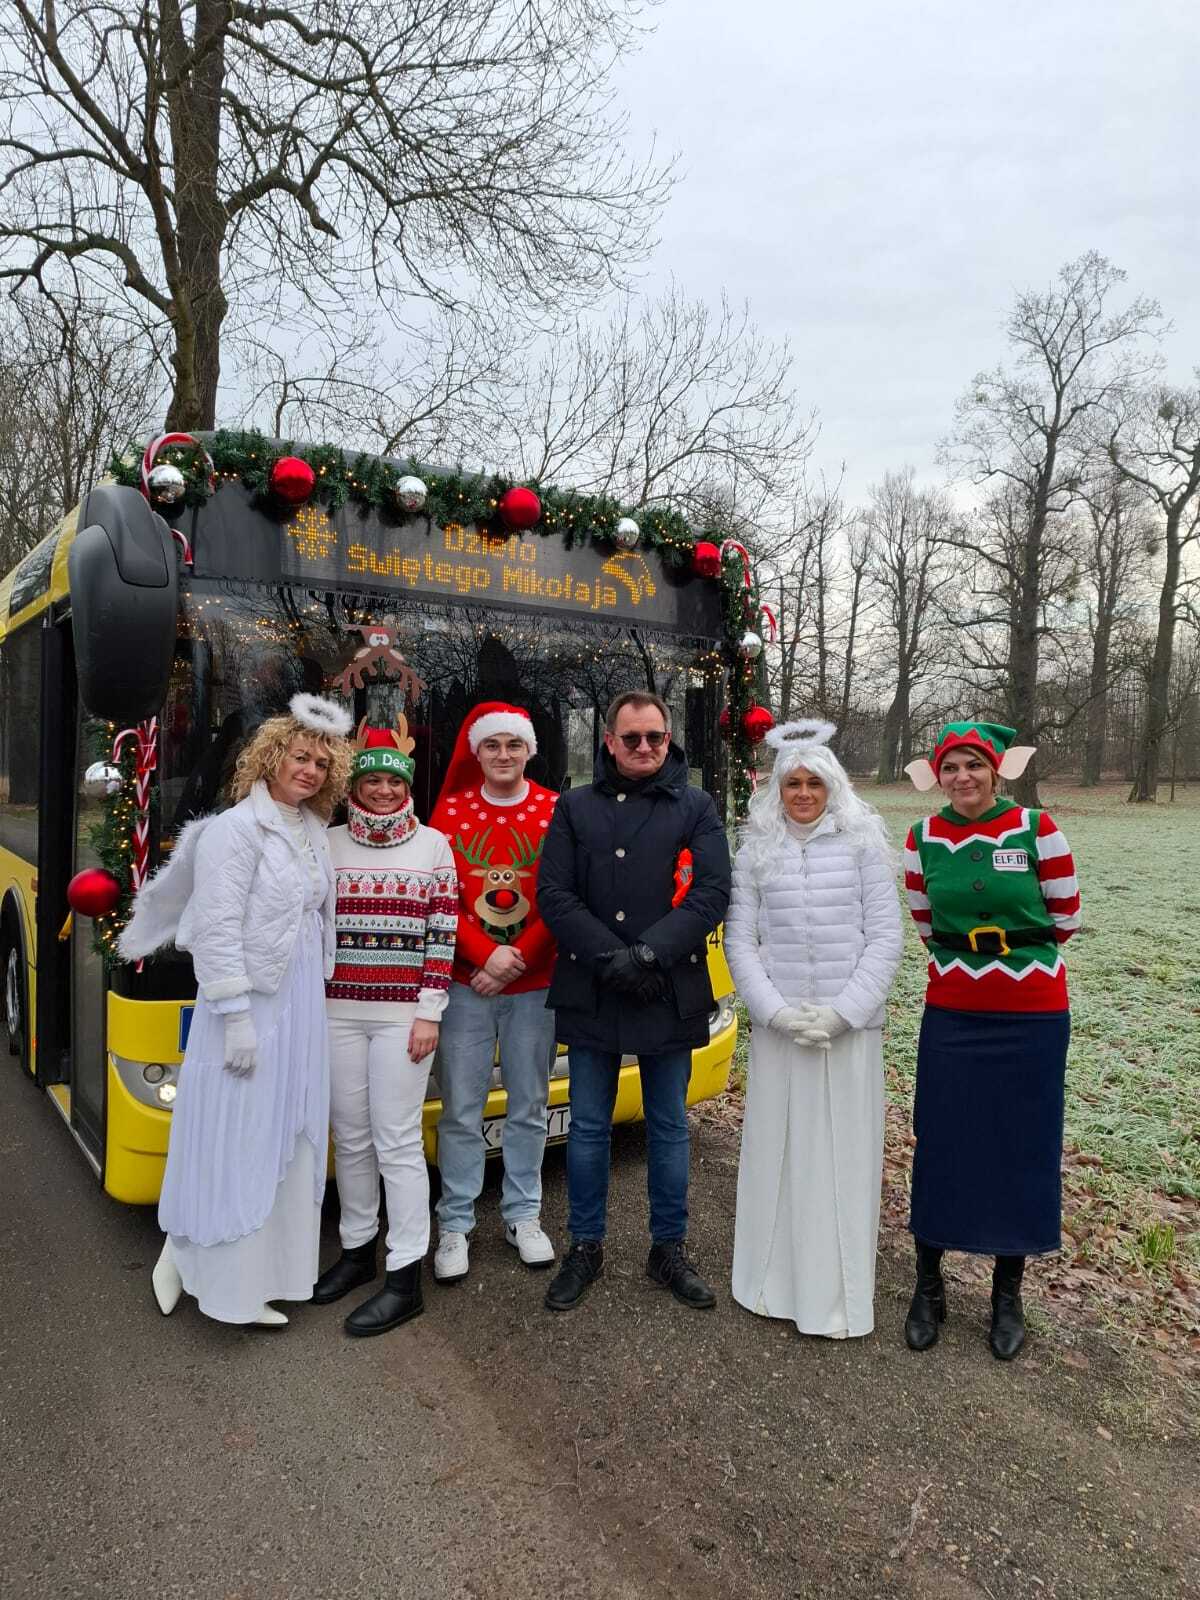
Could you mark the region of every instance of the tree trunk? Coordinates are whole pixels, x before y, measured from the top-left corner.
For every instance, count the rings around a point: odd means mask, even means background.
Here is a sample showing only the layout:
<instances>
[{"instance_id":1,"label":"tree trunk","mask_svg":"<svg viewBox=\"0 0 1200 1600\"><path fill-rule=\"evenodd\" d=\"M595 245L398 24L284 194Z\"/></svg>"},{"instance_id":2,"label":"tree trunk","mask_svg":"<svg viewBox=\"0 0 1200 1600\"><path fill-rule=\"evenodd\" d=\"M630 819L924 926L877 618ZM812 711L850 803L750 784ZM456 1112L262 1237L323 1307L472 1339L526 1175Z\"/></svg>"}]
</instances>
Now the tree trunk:
<instances>
[{"instance_id":1,"label":"tree trunk","mask_svg":"<svg viewBox=\"0 0 1200 1600\"><path fill-rule=\"evenodd\" d=\"M1095 787L1101 779L1108 720L1108 667L1111 631L1111 618L1102 613L1097 620L1090 674L1088 718L1082 772L1082 785Z\"/></svg>"},{"instance_id":2,"label":"tree trunk","mask_svg":"<svg viewBox=\"0 0 1200 1600\"><path fill-rule=\"evenodd\" d=\"M168 93L169 120L175 168L175 209L178 244L178 279L172 286L175 349L173 353L174 389L166 420L167 429L212 429L215 425L220 369L220 335L228 304L221 283L222 249L228 220L219 191L221 91L225 73L224 36L229 8L220 0L196 0L194 42L190 48L185 38L177 0L166 0L162 8L163 34L174 87ZM186 62L191 70L178 70Z\"/></svg>"},{"instance_id":3,"label":"tree trunk","mask_svg":"<svg viewBox=\"0 0 1200 1600\"><path fill-rule=\"evenodd\" d=\"M1169 721L1169 699L1176 615L1176 604L1181 562L1179 528L1183 507L1175 507L1168 512L1165 528L1166 561L1158 609L1158 627L1148 687L1146 714L1130 801L1141 803L1156 801L1162 740Z\"/></svg>"},{"instance_id":4,"label":"tree trunk","mask_svg":"<svg viewBox=\"0 0 1200 1600\"><path fill-rule=\"evenodd\" d=\"M910 690L906 677L900 676L894 695L885 715L881 739L877 778L878 784L897 782L901 774L901 744L905 726L908 720L908 705Z\"/></svg>"}]
</instances>

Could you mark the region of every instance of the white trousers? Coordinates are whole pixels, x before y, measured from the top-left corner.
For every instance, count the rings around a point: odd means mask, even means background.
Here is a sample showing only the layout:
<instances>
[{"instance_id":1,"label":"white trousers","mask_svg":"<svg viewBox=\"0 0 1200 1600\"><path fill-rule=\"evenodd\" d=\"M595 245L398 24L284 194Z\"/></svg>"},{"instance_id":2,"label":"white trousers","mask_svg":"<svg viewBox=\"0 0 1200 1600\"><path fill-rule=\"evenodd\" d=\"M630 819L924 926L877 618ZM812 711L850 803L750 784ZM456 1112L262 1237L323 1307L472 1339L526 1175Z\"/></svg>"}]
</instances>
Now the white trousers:
<instances>
[{"instance_id":1,"label":"white trousers","mask_svg":"<svg viewBox=\"0 0 1200 1600\"><path fill-rule=\"evenodd\" d=\"M379 1178L383 1178L388 1217L386 1270L393 1271L425 1257L430 1239L429 1182L421 1135L421 1120L432 1056L416 1065L407 1054L410 1023L359 1022L330 1017L329 1022L331 1049L331 1124L336 1154L336 1177L341 1210L340 1236L343 1249L364 1245L379 1229Z\"/></svg>"}]
</instances>

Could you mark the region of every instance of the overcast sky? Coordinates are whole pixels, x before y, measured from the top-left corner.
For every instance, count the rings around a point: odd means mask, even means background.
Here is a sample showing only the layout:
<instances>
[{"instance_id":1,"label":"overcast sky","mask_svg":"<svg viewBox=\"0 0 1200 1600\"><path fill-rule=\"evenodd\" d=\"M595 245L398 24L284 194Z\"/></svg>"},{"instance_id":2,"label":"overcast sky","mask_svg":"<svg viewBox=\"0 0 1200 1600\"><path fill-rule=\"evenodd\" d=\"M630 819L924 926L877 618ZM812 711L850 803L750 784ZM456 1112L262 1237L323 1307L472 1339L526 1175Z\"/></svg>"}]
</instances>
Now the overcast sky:
<instances>
[{"instance_id":1,"label":"overcast sky","mask_svg":"<svg viewBox=\"0 0 1200 1600\"><path fill-rule=\"evenodd\" d=\"M1003 358L1002 319L1016 288L1047 283L1062 262L1095 247L1128 272L1130 290L1155 296L1176 325L1165 346L1172 376L1183 382L1200 362L1200 233L1196 173L1199 145L1200 7L1192 0L857 0L666 0L652 15L657 28L623 70L623 88L636 130L681 156L682 179L669 205L647 287L674 275L690 296L747 298L762 330L792 342L799 396L821 412L822 430L812 464L835 474L844 459L849 493L857 496L886 469L912 463L921 478L940 478L935 447L951 423L953 402L974 372Z\"/></svg>"}]
</instances>

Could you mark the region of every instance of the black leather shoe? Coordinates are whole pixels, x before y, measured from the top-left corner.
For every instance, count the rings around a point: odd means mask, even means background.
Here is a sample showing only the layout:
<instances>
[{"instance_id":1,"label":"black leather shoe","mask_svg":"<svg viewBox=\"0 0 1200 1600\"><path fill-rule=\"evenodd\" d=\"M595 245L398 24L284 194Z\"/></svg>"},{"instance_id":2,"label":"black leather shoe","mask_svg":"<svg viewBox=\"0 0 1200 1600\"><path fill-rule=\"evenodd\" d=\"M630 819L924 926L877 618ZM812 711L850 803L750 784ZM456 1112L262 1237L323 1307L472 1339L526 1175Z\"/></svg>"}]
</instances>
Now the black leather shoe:
<instances>
[{"instance_id":1,"label":"black leather shoe","mask_svg":"<svg viewBox=\"0 0 1200 1600\"><path fill-rule=\"evenodd\" d=\"M552 1281L544 1298L546 1308L555 1311L569 1311L579 1304L594 1281L603 1274L603 1244L598 1241L574 1241L571 1246L559 1270Z\"/></svg>"},{"instance_id":2,"label":"black leather shoe","mask_svg":"<svg viewBox=\"0 0 1200 1600\"><path fill-rule=\"evenodd\" d=\"M345 1319L346 1333L356 1336L371 1336L384 1333L421 1314L424 1308L421 1285L421 1261L417 1260L399 1269L386 1272L384 1287L361 1305Z\"/></svg>"},{"instance_id":3,"label":"black leather shoe","mask_svg":"<svg viewBox=\"0 0 1200 1600\"><path fill-rule=\"evenodd\" d=\"M941 1272L941 1260L943 1252L918 1241L916 1246L917 1260L917 1283L905 1324L905 1340L910 1349L920 1352L930 1348L938 1341L940 1324L946 1320L946 1305L944 1284Z\"/></svg>"},{"instance_id":4,"label":"black leather shoe","mask_svg":"<svg viewBox=\"0 0 1200 1600\"><path fill-rule=\"evenodd\" d=\"M352 1290L366 1283L373 1282L378 1275L377 1250L378 1234L363 1245L343 1250L341 1257L322 1273L315 1284L311 1299L314 1304L327 1304L336 1301Z\"/></svg>"},{"instance_id":5,"label":"black leather shoe","mask_svg":"<svg viewBox=\"0 0 1200 1600\"><path fill-rule=\"evenodd\" d=\"M678 1300L693 1309L712 1309L716 1303L716 1297L712 1289L699 1275L687 1254L686 1240L655 1242L651 1247L646 1266L647 1276L658 1285L669 1289Z\"/></svg>"},{"instance_id":6,"label":"black leather shoe","mask_svg":"<svg viewBox=\"0 0 1200 1600\"><path fill-rule=\"evenodd\" d=\"M1020 1290L1024 1267L1024 1257L997 1257L993 1277L991 1326L989 1332L989 1346L996 1359L1004 1361L1013 1360L1025 1343L1026 1329Z\"/></svg>"}]
</instances>

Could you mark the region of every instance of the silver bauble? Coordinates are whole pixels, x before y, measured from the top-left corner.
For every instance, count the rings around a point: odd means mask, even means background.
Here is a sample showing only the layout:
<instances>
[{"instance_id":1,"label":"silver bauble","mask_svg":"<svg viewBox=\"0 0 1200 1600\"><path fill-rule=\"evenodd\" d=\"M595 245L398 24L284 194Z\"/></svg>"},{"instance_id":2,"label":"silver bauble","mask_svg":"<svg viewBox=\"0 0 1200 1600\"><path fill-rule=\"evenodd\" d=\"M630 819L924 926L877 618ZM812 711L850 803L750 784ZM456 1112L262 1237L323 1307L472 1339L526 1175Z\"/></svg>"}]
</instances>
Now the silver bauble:
<instances>
[{"instance_id":1,"label":"silver bauble","mask_svg":"<svg viewBox=\"0 0 1200 1600\"><path fill-rule=\"evenodd\" d=\"M153 502L161 505L175 505L183 499L186 488L186 480L181 470L172 464L164 462L151 468L148 480L150 495Z\"/></svg>"},{"instance_id":2,"label":"silver bauble","mask_svg":"<svg viewBox=\"0 0 1200 1600\"><path fill-rule=\"evenodd\" d=\"M395 494L398 504L406 511L411 513L419 511L424 507L428 492L426 483L415 475L405 475L398 480L395 490Z\"/></svg>"},{"instance_id":3,"label":"silver bauble","mask_svg":"<svg viewBox=\"0 0 1200 1600\"><path fill-rule=\"evenodd\" d=\"M105 798L117 793L122 785L122 774L117 766L105 761L96 761L85 769L82 785L83 793L90 798Z\"/></svg>"},{"instance_id":4,"label":"silver bauble","mask_svg":"<svg viewBox=\"0 0 1200 1600\"><path fill-rule=\"evenodd\" d=\"M640 537L640 526L632 517L621 517L616 525L613 534L614 542L623 548L631 549L636 546Z\"/></svg>"},{"instance_id":5,"label":"silver bauble","mask_svg":"<svg viewBox=\"0 0 1200 1600\"><path fill-rule=\"evenodd\" d=\"M747 660L755 660L761 655L764 645L762 637L752 630L747 630L743 635L739 643L739 651Z\"/></svg>"}]
</instances>

